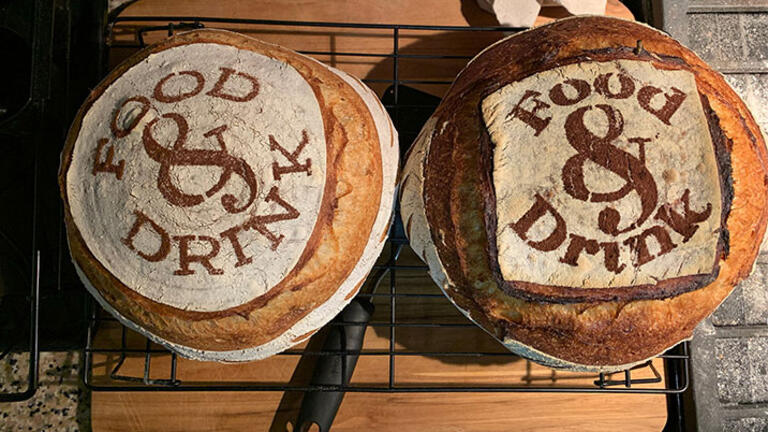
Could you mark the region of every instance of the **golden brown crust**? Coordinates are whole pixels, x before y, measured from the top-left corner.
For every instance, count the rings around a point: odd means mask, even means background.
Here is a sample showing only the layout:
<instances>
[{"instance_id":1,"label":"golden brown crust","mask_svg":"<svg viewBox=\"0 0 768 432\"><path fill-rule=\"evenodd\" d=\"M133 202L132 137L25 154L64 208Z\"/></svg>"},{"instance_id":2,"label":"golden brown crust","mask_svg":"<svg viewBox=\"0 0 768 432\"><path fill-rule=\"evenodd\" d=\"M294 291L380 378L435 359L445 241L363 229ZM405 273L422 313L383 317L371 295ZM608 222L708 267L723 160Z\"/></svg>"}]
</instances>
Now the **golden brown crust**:
<instances>
[{"instance_id":1,"label":"golden brown crust","mask_svg":"<svg viewBox=\"0 0 768 432\"><path fill-rule=\"evenodd\" d=\"M751 271L765 229L768 205L765 143L753 118L740 99L721 77L689 50L657 31L628 21L602 17L585 17L564 20L517 35L491 47L472 61L456 80L434 116L437 126L431 137L431 146L425 166L424 198L427 217L443 270L453 285L445 291L475 320L500 339L512 339L558 359L583 365L621 365L644 360L689 337L696 324L714 310L730 292L735 284ZM655 299L642 299L644 293L631 293L618 301L597 296L564 304L543 296L534 301L506 290L495 269L496 252L490 233L495 233L495 201L493 196L488 138L478 107L483 98L507 84L544 70L575 62L620 58L648 61L658 68L681 68L693 72L700 93L709 103L728 143L734 196L725 224L730 235L729 253L720 260L716 278L704 287L694 286L691 292L665 290Z\"/></svg>"},{"instance_id":2,"label":"golden brown crust","mask_svg":"<svg viewBox=\"0 0 768 432\"><path fill-rule=\"evenodd\" d=\"M59 182L65 210L65 219L72 256L87 277L109 304L127 319L136 323L151 333L174 343L202 350L233 350L261 345L275 339L312 310L326 301L349 275L362 253L366 243L361 233L370 233L377 215L383 182L380 144L373 119L364 102L353 88L337 75L313 60L283 48L230 32L205 30L183 33L137 53L116 68L93 90L75 118L62 154ZM91 254L72 218L67 197L67 173L82 120L91 105L114 80L131 67L151 54L177 46L194 43L219 43L257 52L289 64L305 78L315 93L323 115L327 147L327 175L320 213L311 237L298 263L280 283L261 296L243 305L217 312L199 312L187 311L158 303L140 295L123 284L105 269Z\"/></svg>"}]
</instances>

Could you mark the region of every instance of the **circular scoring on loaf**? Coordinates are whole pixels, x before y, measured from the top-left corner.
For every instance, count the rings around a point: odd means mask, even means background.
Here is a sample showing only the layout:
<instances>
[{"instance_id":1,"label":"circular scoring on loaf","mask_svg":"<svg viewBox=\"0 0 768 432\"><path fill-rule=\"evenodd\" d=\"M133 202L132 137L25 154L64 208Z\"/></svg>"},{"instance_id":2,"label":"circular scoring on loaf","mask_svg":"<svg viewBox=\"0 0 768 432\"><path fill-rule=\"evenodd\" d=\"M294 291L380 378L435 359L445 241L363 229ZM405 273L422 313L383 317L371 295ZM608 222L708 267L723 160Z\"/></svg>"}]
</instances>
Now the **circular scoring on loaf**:
<instances>
[{"instance_id":1,"label":"circular scoring on loaf","mask_svg":"<svg viewBox=\"0 0 768 432\"><path fill-rule=\"evenodd\" d=\"M306 246L317 220L325 184L326 146L322 115L313 89L292 66L258 53L226 45L207 43L173 47L150 55L121 75L95 100L83 119L66 180L71 214L92 254L125 285L151 300L184 310L211 312L239 306L261 295L280 282L295 265Z\"/></svg>"}]
</instances>

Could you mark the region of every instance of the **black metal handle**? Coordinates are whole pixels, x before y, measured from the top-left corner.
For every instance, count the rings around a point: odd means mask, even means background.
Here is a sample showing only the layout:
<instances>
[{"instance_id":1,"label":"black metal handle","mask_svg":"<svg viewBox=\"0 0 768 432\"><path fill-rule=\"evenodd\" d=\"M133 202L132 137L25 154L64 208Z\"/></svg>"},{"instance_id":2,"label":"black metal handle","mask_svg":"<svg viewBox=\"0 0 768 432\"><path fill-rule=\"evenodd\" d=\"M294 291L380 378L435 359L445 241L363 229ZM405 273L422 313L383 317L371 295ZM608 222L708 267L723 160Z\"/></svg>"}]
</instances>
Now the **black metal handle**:
<instances>
[{"instance_id":1,"label":"black metal handle","mask_svg":"<svg viewBox=\"0 0 768 432\"><path fill-rule=\"evenodd\" d=\"M338 386L348 384L351 378L358 359L358 353L362 347L365 331L374 309L373 304L366 299L355 298L333 321L338 325L331 325L321 352L336 351L356 351L355 353L325 354L319 357L313 373L310 385L315 386ZM296 423L296 431L304 431L316 424L321 432L329 431L344 396L344 391L328 391L318 390L305 393Z\"/></svg>"}]
</instances>

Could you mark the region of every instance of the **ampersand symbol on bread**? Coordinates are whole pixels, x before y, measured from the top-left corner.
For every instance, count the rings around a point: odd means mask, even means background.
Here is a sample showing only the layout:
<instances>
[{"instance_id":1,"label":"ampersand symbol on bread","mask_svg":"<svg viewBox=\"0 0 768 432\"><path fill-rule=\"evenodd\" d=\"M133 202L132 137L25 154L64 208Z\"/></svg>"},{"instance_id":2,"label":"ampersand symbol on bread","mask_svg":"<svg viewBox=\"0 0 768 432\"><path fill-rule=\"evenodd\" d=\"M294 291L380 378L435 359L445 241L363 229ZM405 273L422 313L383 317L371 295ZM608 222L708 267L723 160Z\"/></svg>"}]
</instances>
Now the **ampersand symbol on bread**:
<instances>
[{"instance_id":1,"label":"ampersand symbol on bread","mask_svg":"<svg viewBox=\"0 0 768 432\"><path fill-rule=\"evenodd\" d=\"M597 103L594 107L600 110L606 117L608 129L604 137L597 136L585 125L584 116L594 106L585 106L577 109L568 115L565 124L566 137L569 143L578 153L567 160L562 169L562 179L566 192L576 199L593 202L612 202L620 199L633 191L637 192L641 203L641 213L635 222L623 230L618 229L620 214L615 208L607 207L600 212L598 220L599 228L604 232L614 235L631 230L641 225L652 213L656 206L658 198L657 185L651 173L645 165L644 142L649 140L635 138L630 140L638 142L640 147L639 158L615 146L614 141L621 136L624 128L624 121L620 111L609 105ZM618 189L610 192L592 192L585 183L584 172L584 165L587 159L615 174L625 181L624 185Z\"/></svg>"},{"instance_id":2,"label":"ampersand symbol on bread","mask_svg":"<svg viewBox=\"0 0 768 432\"><path fill-rule=\"evenodd\" d=\"M166 113L161 118L170 119L176 124L177 134L172 148L166 148L159 144L152 134L153 127L161 119L156 117L144 127L142 138L144 148L149 157L160 163L157 182L158 189L166 200L175 206L188 207L198 205L222 189L234 174L240 176L248 188L248 197L243 203L238 203L238 198L231 194L226 194L221 197L221 204L228 213L238 213L243 211L255 200L257 193L257 180L253 171L246 161L228 153L223 137L228 125L221 125L203 134L206 138L214 136L221 150L195 149L185 148L189 130L188 124L184 117L177 113ZM172 182L171 168L178 166L213 166L222 168L218 181L205 192L205 196L198 194L187 194Z\"/></svg>"}]
</instances>

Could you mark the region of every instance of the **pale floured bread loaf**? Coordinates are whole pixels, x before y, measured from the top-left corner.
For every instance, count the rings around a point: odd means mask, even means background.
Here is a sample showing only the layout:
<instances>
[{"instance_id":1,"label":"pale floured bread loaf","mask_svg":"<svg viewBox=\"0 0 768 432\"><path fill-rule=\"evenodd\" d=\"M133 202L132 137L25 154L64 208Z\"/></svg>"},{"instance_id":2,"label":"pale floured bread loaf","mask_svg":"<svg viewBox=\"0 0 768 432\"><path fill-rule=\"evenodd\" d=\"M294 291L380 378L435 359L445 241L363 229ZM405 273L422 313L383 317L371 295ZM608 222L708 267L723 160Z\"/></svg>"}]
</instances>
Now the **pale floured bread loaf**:
<instances>
[{"instance_id":1,"label":"pale floured bread loaf","mask_svg":"<svg viewBox=\"0 0 768 432\"><path fill-rule=\"evenodd\" d=\"M398 154L397 135L377 96L356 79L295 52L234 33L209 29L180 34L142 51L116 68L91 94L76 117L63 152L59 178L71 252L83 282L104 307L125 324L187 357L223 361L262 359L302 341L337 314L357 292L383 246L391 218Z\"/></svg>"},{"instance_id":2,"label":"pale floured bread loaf","mask_svg":"<svg viewBox=\"0 0 768 432\"><path fill-rule=\"evenodd\" d=\"M768 204L765 143L751 114L726 82L687 48L652 28L624 20L578 16L509 37L480 53L460 74L415 143L403 173L400 208L411 244L429 265L432 277L463 312L516 353L547 365L574 370L617 371L642 362L691 336L693 328L722 302L736 283L750 273L765 229Z\"/></svg>"}]
</instances>

